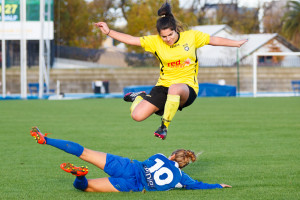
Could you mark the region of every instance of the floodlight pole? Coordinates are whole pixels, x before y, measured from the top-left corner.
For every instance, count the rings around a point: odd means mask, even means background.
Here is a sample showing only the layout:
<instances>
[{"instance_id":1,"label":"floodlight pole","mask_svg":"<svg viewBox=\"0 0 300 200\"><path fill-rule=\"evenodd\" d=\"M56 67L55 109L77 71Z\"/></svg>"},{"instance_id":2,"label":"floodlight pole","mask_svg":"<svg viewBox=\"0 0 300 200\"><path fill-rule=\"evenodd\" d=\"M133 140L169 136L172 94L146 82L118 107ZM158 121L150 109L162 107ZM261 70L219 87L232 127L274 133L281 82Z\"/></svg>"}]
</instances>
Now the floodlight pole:
<instances>
[{"instance_id":1,"label":"floodlight pole","mask_svg":"<svg viewBox=\"0 0 300 200\"><path fill-rule=\"evenodd\" d=\"M254 53L253 56L253 97L256 97L257 95L257 53Z\"/></svg>"},{"instance_id":2,"label":"floodlight pole","mask_svg":"<svg viewBox=\"0 0 300 200\"><path fill-rule=\"evenodd\" d=\"M44 91L44 76L43 78L44 72L45 61L44 56L44 28L45 10L44 12L45 6L45 2L44 0L40 0L40 19L41 29L41 33L39 41L39 98L42 99Z\"/></svg>"},{"instance_id":3,"label":"floodlight pole","mask_svg":"<svg viewBox=\"0 0 300 200\"><path fill-rule=\"evenodd\" d=\"M20 3L20 9L21 27L21 40L20 51L21 55L20 58L21 64L20 62L21 70L21 98L25 99L26 97L27 99L27 59L26 36L25 24L26 22L26 0L21 0Z\"/></svg>"},{"instance_id":4,"label":"floodlight pole","mask_svg":"<svg viewBox=\"0 0 300 200\"><path fill-rule=\"evenodd\" d=\"M2 0L1 3L1 7L2 27L1 26L2 30L2 63L2 97L5 98L6 96L6 47L5 42L6 44L5 37L5 4L5 0Z\"/></svg>"},{"instance_id":5,"label":"floodlight pole","mask_svg":"<svg viewBox=\"0 0 300 200\"><path fill-rule=\"evenodd\" d=\"M46 42L47 52L47 62L46 67L47 65L46 71L47 73L46 78L47 76L46 80L45 78L47 87L46 93L49 94L50 78L49 80L50 72L50 48L51 50L50 45L50 40L48 35ZM51 1L49 0L47 0L47 5L48 3L47 10L48 8L47 12L47 16L48 26L50 26L51 17L51 13L50 11L51 7L50 5ZM49 32L48 33L49 35Z\"/></svg>"},{"instance_id":6,"label":"floodlight pole","mask_svg":"<svg viewBox=\"0 0 300 200\"><path fill-rule=\"evenodd\" d=\"M236 61L237 65L237 84L238 96L240 96L240 79L239 66L240 62L239 55L239 48L237 48L237 63Z\"/></svg>"}]
</instances>

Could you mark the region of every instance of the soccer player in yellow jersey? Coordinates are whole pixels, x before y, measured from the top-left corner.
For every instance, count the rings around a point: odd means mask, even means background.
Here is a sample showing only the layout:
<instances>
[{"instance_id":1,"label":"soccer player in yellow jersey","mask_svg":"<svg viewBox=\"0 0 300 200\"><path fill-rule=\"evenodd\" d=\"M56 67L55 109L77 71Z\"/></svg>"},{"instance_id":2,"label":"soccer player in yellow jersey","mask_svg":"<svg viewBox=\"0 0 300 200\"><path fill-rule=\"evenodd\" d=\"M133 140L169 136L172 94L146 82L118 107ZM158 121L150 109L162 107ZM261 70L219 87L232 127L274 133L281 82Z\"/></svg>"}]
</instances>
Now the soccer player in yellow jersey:
<instances>
[{"instance_id":1,"label":"soccer player in yellow jersey","mask_svg":"<svg viewBox=\"0 0 300 200\"><path fill-rule=\"evenodd\" d=\"M197 48L207 45L221 46L238 47L242 46L248 40L243 40L237 41L219 37L211 36L203 32L192 30L184 31L177 20L174 17L171 11L171 7L169 3L165 3L158 11L159 18L156 24L158 35L153 35L140 37L136 37L115 31L110 29L105 22L99 22L94 24L105 34L121 42L131 45L141 46L147 51L153 53L160 62L160 76L156 85L151 91L149 95L146 95L145 92L129 93L124 96L125 101L133 102L130 109L132 118L137 121L143 121L154 113L158 115L162 116L162 122L160 127L154 132L154 136L164 139L166 138L168 126L178 110L181 110L185 107L190 106L197 97L198 89L198 83L197 79L198 69L198 61L196 53Z\"/></svg>"}]
</instances>

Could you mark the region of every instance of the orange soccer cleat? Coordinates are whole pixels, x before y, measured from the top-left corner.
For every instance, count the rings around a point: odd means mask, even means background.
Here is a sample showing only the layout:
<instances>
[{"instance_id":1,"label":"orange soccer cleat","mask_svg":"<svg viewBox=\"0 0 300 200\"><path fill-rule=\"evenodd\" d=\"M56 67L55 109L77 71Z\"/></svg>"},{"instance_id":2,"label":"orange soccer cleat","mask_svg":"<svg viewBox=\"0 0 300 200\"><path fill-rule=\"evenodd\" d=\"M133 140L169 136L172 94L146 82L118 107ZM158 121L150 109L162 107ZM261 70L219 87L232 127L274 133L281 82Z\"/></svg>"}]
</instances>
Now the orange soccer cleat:
<instances>
[{"instance_id":1,"label":"orange soccer cleat","mask_svg":"<svg viewBox=\"0 0 300 200\"><path fill-rule=\"evenodd\" d=\"M61 169L76 176L85 176L88 172L88 167L81 166L83 167L77 167L70 163L62 163L60 166Z\"/></svg>"},{"instance_id":2,"label":"orange soccer cleat","mask_svg":"<svg viewBox=\"0 0 300 200\"><path fill-rule=\"evenodd\" d=\"M45 135L42 134L39 129L35 126L36 127L32 127L32 130L30 132L31 136L35 138L36 142L40 144L46 144L45 136L46 138L48 133L45 133Z\"/></svg>"}]
</instances>

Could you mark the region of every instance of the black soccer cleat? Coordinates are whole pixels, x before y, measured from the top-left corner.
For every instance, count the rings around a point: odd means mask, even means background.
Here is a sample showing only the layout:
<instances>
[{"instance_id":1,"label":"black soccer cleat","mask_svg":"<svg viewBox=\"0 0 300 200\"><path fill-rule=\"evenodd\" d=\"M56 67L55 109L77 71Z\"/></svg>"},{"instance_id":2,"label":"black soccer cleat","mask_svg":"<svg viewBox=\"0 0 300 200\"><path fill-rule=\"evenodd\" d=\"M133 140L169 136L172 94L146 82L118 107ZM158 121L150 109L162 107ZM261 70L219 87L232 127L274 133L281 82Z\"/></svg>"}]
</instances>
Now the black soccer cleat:
<instances>
[{"instance_id":1,"label":"black soccer cleat","mask_svg":"<svg viewBox=\"0 0 300 200\"><path fill-rule=\"evenodd\" d=\"M131 92L124 95L123 99L125 100L123 101L129 102L133 102L136 98L137 96L141 96L143 98L146 96L146 92L144 91L140 91L142 92L137 92L135 93Z\"/></svg>"},{"instance_id":2,"label":"black soccer cleat","mask_svg":"<svg viewBox=\"0 0 300 200\"><path fill-rule=\"evenodd\" d=\"M167 135L167 128L163 123L162 121L162 125L157 129L158 130L154 132L154 136L163 139L161 140L165 140Z\"/></svg>"}]
</instances>

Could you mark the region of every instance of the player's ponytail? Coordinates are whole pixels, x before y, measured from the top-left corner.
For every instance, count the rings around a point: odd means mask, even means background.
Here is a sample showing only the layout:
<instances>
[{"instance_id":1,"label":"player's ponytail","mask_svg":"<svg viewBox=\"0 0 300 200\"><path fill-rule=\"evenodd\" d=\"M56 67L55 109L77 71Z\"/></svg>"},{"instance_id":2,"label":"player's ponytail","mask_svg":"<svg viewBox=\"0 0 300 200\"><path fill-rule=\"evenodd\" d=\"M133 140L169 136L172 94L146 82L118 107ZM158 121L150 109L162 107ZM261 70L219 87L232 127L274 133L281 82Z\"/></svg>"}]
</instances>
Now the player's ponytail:
<instances>
[{"instance_id":1,"label":"player's ponytail","mask_svg":"<svg viewBox=\"0 0 300 200\"><path fill-rule=\"evenodd\" d=\"M172 13L171 9L171 5L167 2L165 3L164 3L158 11L158 16L161 17L157 20L156 27L159 34L161 30L164 30L170 28L171 30L175 30L176 32L180 32L184 30L180 22L176 20Z\"/></svg>"},{"instance_id":2,"label":"player's ponytail","mask_svg":"<svg viewBox=\"0 0 300 200\"><path fill-rule=\"evenodd\" d=\"M179 164L179 168L182 168L186 166L191 162L195 162L196 160L196 156L194 152L190 150L179 149L175 151L170 155L175 155L174 161L178 163Z\"/></svg>"}]
</instances>

